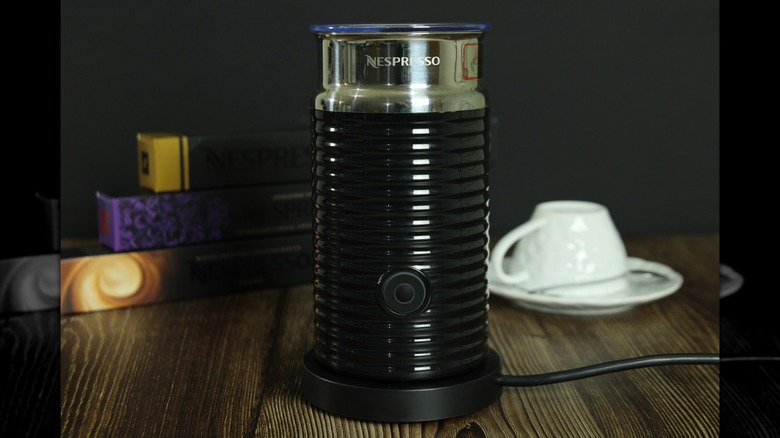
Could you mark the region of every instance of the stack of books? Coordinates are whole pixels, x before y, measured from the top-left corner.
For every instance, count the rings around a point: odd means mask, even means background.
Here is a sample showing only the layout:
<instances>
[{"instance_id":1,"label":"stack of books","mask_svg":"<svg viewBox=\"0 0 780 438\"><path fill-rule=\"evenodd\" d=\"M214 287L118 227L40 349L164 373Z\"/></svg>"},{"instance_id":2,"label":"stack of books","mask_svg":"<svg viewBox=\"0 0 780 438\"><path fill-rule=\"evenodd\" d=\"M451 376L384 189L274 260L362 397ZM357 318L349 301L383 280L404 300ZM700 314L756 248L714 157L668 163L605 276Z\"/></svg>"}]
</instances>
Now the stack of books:
<instances>
[{"instance_id":1,"label":"stack of books","mask_svg":"<svg viewBox=\"0 0 780 438\"><path fill-rule=\"evenodd\" d=\"M274 132L187 135L159 132L142 132L137 135L139 192L131 195L119 195L100 191L96 192L99 247L63 250L61 262L61 312L65 314L117 308L211 295L232 293L310 283L312 274L312 230L310 136L308 130Z\"/></svg>"}]
</instances>

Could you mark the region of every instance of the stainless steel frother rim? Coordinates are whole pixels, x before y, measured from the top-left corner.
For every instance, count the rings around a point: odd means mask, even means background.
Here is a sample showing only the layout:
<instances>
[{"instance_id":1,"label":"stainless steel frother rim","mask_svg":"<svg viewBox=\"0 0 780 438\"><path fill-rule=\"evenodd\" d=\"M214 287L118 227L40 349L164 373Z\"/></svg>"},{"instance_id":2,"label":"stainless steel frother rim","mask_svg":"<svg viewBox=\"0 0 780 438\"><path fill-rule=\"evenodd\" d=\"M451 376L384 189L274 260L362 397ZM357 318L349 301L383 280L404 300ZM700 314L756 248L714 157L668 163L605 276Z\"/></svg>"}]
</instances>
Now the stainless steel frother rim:
<instances>
[{"instance_id":1,"label":"stainless steel frother rim","mask_svg":"<svg viewBox=\"0 0 780 438\"><path fill-rule=\"evenodd\" d=\"M312 109L333 112L369 113L440 113L472 110L488 108L487 99L482 80L482 69L480 65L482 39L490 25L483 23L452 23L384 24L369 23L365 24L337 24L312 26L317 39L320 65L319 85L312 98Z\"/></svg>"}]
</instances>

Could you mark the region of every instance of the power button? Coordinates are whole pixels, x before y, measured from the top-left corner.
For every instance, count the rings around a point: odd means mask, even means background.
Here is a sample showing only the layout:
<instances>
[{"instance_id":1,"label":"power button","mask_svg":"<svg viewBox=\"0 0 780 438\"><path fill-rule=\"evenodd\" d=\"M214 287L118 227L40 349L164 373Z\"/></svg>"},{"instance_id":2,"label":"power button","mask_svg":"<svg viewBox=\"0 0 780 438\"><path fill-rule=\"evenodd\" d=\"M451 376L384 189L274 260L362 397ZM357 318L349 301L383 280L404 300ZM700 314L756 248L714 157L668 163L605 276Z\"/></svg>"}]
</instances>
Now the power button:
<instances>
[{"instance_id":1,"label":"power button","mask_svg":"<svg viewBox=\"0 0 780 438\"><path fill-rule=\"evenodd\" d=\"M382 275L379 282L378 299L384 310L394 315L403 316L412 316L421 313L427 306L430 301L430 289L428 280L422 272L411 268L404 268L390 271Z\"/></svg>"}]
</instances>

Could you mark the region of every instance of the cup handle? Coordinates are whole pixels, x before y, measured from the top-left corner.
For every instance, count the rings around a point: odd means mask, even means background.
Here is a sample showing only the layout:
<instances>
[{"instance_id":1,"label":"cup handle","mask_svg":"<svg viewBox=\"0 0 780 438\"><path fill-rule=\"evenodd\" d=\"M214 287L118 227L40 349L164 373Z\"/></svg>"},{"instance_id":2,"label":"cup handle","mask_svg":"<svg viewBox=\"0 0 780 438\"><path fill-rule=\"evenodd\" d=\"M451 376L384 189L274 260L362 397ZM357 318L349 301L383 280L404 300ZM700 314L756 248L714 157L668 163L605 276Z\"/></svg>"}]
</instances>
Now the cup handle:
<instances>
[{"instance_id":1,"label":"cup handle","mask_svg":"<svg viewBox=\"0 0 780 438\"><path fill-rule=\"evenodd\" d=\"M520 271L512 274L508 273L504 270L503 262L507 251L528 234L536 230L548 222L546 218L539 218L537 219L532 219L525 223L513 229L498 241L491 252L490 259L490 268L492 269L496 279L500 282L506 284L515 284L528 280L528 273L525 271Z\"/></svg>"}]
</instances>

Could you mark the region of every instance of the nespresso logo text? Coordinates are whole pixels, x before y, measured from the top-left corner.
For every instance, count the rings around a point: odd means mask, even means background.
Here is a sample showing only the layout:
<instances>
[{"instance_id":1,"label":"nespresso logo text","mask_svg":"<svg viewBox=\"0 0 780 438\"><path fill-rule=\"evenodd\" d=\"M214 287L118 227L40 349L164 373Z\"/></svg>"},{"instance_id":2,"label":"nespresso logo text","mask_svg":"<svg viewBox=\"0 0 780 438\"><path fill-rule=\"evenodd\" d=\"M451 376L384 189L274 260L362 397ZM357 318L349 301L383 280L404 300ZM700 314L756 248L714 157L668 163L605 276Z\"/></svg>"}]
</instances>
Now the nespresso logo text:
<instances>
[{"instance_id":1,"label":"nespresso logo text","mask_svg":"<svg viewBox=\"0 0 780 438\"><path fill-rule=\"evenodd\" d=\"M298 148L283 147L269 148L245 149L223 150L205 149L207 163L212 168L220 172L269 170L267 169L297 167L310 164L309 148L308 145Z\"/></svg>"},{"instance_id":2,"label":"nespresso logo text","mask_svg":"<svg viewBox=\"0 0 780 438\"><path fill-rule=\"evenodd\" d=\"M440 56L412 57L403 56L387 57L375 57L366 55L366 61L369 66L374 68L383 67L393 67L397 66L416 67L438 66L441 62Z\"/></svg>"}]
</instances>

